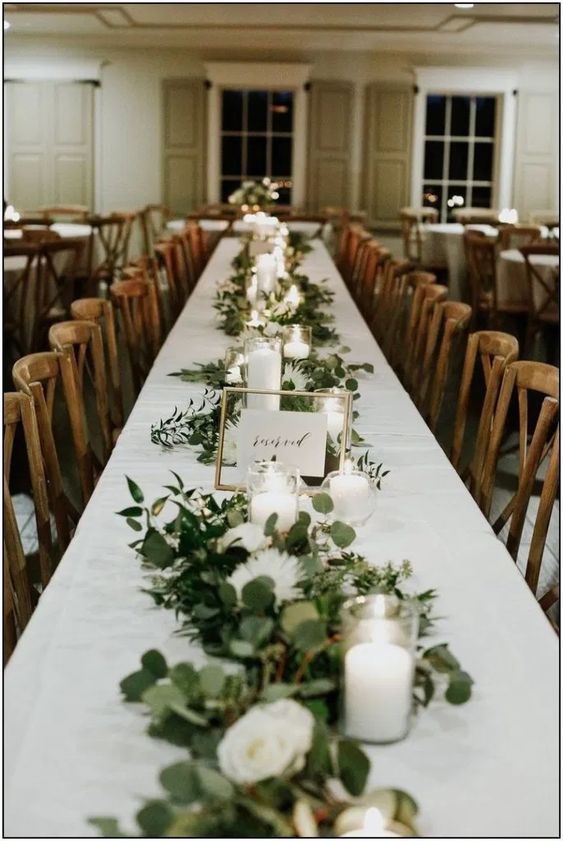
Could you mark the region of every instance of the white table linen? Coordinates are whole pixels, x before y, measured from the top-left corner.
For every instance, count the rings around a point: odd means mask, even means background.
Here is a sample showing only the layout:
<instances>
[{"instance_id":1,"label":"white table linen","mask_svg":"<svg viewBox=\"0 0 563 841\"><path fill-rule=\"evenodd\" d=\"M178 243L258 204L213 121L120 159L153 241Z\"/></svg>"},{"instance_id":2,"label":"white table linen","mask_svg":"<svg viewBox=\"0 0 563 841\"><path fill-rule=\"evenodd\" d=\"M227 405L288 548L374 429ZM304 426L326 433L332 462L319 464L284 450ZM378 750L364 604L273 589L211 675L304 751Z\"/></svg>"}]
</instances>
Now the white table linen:
<instances>
[{"instance_id":1,"label":"white table linen","mask_svg":"<svg viewBox=\"0 0 563 841\"><path fill-rule=\"evenodd\" d=\"M375 375L361 377L358 428L372 450L391 470L373 518L362 531L356 548L375 563L409 558L415 568L414 588L438 587L437 615L442 616L434 642L447 641L476 682L471 702L459 708L440 701L419 714L409 737L400 744L368 748L373 761L371 785L406 788L420 803L419 829L423 836L556 836L558 829L558 640L502 544L497 539L376 345L321 242L316 242L302 269L314 282L328 276L336 294L334 310L342 342L352 347L351 361L374 363ZM147 720L141 710L120 700L118 680L138 667L139 657L148 648L159 648L173 664L183 658L203 663L201 650L173 632L178 626L172 613L156 607L142 591L143 577L138 559L127 547L133 533L114 512L129 504L124 474L136 479L150 502L160 494L172 468L190 485L213 486L213 469L196 462L196 453L188 447L165 451L149 442L149 425L203 391L203 386L168 377L169 372L220 357L233 340L217 330L212 305L216 283L228 276L239 242L227 238L220 243L195 290L164 345L81 520L75 536L5 671L5 832L9 837L95 835L84 819L90 815L116 815L128 828L144 797L159 796L158 772L184 754L180 749L145 735Z\"/></svg>"},{"instance_id":2,"label":"white table linen","mask_svg":"<svg viewBox=\"0 0 563 841\"><path fill-rule=\"evenodd\" d=\"M528 304L529 298L529 291L524 257L518 249L511 249L500 252L497 262L497 292L499 304L507 302ZM559 255L538 254L530 257L530 261L539 275L550 289L554 289L559 268ZM532 289L536 309L540 309L546 300L547 296L546 290L534 279Z\"/></svg>"}]
</instances>

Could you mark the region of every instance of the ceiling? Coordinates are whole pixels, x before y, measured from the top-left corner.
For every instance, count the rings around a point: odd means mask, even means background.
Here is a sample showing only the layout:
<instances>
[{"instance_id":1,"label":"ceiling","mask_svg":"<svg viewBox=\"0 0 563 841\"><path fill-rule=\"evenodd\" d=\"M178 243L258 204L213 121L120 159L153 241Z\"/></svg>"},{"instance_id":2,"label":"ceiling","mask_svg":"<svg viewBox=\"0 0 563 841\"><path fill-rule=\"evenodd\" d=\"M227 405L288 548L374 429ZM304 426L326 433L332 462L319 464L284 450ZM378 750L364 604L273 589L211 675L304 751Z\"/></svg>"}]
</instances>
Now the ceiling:
<instances>
[{"instance_id":1,"label":"ceiling","mask_svg":"<svg viewBox=\"0 0 563 841\"><path fill-rule=\"evenodd\" d=\"M470 9L458 9L451 3L150 3L119 4L111 3L50 4L4 3L4 16L12 23L7 37L43 35L68 40L79 36L91 42L113 46L181 46L195 48L292 49L305 47L310 50L406 50L461 51L523 49L541 54L557 52L559 38L558 3L477 3Z\"/></svg>"}]
</instances>

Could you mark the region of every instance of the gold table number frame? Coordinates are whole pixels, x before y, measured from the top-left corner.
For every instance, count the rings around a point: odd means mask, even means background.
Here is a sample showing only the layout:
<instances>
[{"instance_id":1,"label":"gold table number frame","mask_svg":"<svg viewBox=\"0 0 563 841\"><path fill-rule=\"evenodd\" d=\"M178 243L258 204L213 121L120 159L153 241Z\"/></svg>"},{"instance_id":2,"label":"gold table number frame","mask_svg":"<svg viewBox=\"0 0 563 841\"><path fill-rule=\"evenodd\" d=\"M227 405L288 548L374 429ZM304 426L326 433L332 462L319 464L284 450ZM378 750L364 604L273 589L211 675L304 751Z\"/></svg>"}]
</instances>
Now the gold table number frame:
<instances>
[{"instance_id":1,"label":"gold table number frame","mask_svg":"<svg viewBox=\"0 0 563 841\"><path fill-rule=\"evenodd\" d=\"M222 481L223 456L225 431L228 420L228 408L229 398L233 395L266 395L284 397L301 397L310 399L312 404L321 403L328 397L326 393L291 390L273 390L253 389L233 386L223 388L219 432L219 439L216 459L215 478L215 490L242 491L246 489L245 483L229 484ZM348 445L351 429L352 405L352 393L343 391L343 394L329 395L334 399L343 401L343 425L341 439L340 452L337 465L330 467L330 471L336 469L342 470L348 453ZM304 487L301 492L311 494L318 492L318 487ZM294 411L299 415L299 410L289 410L282 411Z\"/></svg>"}]
</instances>

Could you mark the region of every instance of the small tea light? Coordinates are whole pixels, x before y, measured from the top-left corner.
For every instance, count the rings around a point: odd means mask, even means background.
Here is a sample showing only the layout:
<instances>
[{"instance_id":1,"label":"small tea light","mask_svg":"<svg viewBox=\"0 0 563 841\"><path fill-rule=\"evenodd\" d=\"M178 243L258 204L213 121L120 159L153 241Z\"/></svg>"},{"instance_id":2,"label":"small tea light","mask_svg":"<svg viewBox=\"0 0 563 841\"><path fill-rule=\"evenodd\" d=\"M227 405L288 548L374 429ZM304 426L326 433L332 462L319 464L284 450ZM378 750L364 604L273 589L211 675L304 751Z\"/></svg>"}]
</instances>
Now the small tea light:
<instances>
[{"instance_id":1,"label":"small tea light","mask_svg":"<svg viewBox=\"0 0 563 841\"><path fill-rule=\"evenodd\" d=\"M275 255L268 253L258 254L256 258L257 291L262 292L267 296L276 290L277 282L277 263Z\"/></svg>"},{"instance_id":2,"label":"small tea light","mask_svg":"<svg viewBox=\"0 0 563 841\"><path fill-rule=\"evenodd\" d=\"M292 284L290 288L284 297L284 301L288 304L297 308L301 302L302 298L296 285Z\"/></svg>"},{"instance_id":3,"label":"small tea light","mask_svg":"<svg viewBox=\"0 0 563 841\"><path fill-rule=\"evenodd\" d=\"M415 664L415 648L418 631L418 613L413 603L387 595L379 594L375 596L359 597L345 603L342 611L343 660L343 688L341 718L341 729L348 736L372 743L390 743L404 738L409 731L412 707L412 694ZM397 625L395 634L392 629L391 625Z\"/></svg>"},{"instance_id":4,"label":"small tea light","mask_svg":"<svg viewBox=\"0 0 563 841\"><path fill-rule=\"evenodd\" d=\"M499 214L498 218L499 222L506 224L518 224L518 211L515 209L503 208Z\"/></svg>"},{"instance_id":5,"label":"small tea light","mask_svg":"<svg viewBox=\"0 0 563 841\"><path fill-rule=\"evenodd\" d=\"M244 352L246 367L246 383L248 388L271 391L279 391L281 387L282 359L282 344L279 338L258 337L247 339L244 344ZM280 398L278 394L270 395L247 395L247 408L258 409L273 411L279 410Z\"/></svg>"},{"instance_id":6,"label":"small tea light","mask_svg":"<svg viewBox=\"0 0 563 841\"><path fill-rule=\"evenodd\" d=\"M298 504L299 470L291 469L279 462L258 461L248 468L247 489L249 500L249 516L251 522L263 527L270 516L275 512L278 516L276 527L278 531L287 532L297 520L298 514Z\"/></svg>"},{"instance_id":7,"label":"small tea light","mask_svg":"<svg viewBox=\"0 0 563 841\"><path fill-rule=\"evenodd\" d=\"M284 328L283 339L283 354L285 359L305 359L309 357L311 351L312 339L312 330L311 326L291 325Z\"/></svg>"},{"instance_id":8,"label":"small tea light","mask_svg":"<svg viewBox=\"0 0 563 841\"><path fill-rule=\"evenodd\" d=\"M243 376L242 372L245 359L242 347L229 347L226 351L224 360L225 376L225 382L229 385L240 385L243 381Z\"/></svg>"},{"instance_id":9,"label":"small tea light","mask_svg":"<svg viewBox=\"0 0 563 841\"><path fill-rule=\"evenodd\" d=\"M252 308L251 312L250 319L245 322L245 328L260 328L265 326L265 322L261 319L259 315L258 310Z\"/></svg>"},{"instance_id":10,"label":"small tea light","mask_svg":"<svg viewBox=\"0 0 563 841\"><path fill-rule=\"evenodd\" d=\"M359 837L372 838L401 837L405 834L400 831L392 831L395 829L400 830L400 826L396 824L392 824L385 820L380 810L375 807L368 807L363 814L363 822L358 828L343 832L338 831L338 837ZM350 823L346 819L346 813L360 813L359 809L355 808L346 810L337 820L335 824L335 830L338 830L340 824Z\"/></svg>"}]
</instances>

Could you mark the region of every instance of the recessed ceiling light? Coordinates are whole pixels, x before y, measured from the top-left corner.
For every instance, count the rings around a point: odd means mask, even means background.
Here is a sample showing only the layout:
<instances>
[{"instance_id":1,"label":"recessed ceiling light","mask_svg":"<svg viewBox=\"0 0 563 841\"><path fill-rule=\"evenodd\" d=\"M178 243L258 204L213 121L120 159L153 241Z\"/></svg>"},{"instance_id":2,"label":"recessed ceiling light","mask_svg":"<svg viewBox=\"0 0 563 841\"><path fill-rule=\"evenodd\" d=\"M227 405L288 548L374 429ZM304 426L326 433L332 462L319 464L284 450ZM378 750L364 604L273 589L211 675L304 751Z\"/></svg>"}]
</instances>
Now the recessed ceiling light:
<instances>
[{"instance_id":1,"label":"recessed ceiling light","mask_svg":"<svg viewBox=\"0 0 563 841\"><path fill-rule=\"evenodd\" d=\"M4 21L4 30L8 30L9 29L11 25L9 21L5 20Z\"/></svg>"},{"instance_id":2,"label":"recessed ceiling light","mask_svg":"<svg viewBox=\"0 0 563 841\"><path fill-rule=\"evenodd\" d=\"M464 9L469 9L474 7L474 3L456 3L453 5L457 8Z\"/></svg>"}]
</instances>

